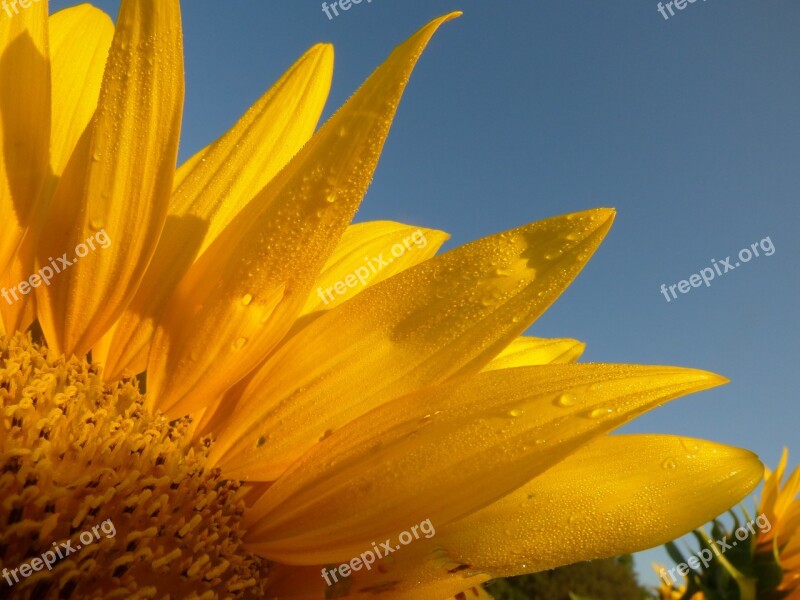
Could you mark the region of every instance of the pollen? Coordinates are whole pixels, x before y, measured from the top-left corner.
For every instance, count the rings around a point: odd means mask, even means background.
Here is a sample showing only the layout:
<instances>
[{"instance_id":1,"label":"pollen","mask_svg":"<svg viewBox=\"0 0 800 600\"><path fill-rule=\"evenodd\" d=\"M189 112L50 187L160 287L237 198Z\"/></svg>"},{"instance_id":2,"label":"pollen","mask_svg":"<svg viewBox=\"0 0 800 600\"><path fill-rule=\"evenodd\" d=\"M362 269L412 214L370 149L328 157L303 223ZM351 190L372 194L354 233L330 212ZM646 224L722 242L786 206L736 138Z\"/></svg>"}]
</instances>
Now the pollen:
<instances>
[{"instance_id":1,"label":"pollen","mask_svg":"<svg viewBox=\"0 0 800 600\"><path fill-rule=\"evenodd\" d=\"M212 440L190 441L192 424L189 418L173 420L146 412L137 381L132 379L111 384L103 382L98 367L83 359L68 359L32 342L30 337L19 333L12 337L0 336L0 571L0 597L80 599L146 598L175 599L257 598L265 596L270 564L242 549L245 484L222 479L219 471L204 467Z\"/></svg>"}]
</instances>

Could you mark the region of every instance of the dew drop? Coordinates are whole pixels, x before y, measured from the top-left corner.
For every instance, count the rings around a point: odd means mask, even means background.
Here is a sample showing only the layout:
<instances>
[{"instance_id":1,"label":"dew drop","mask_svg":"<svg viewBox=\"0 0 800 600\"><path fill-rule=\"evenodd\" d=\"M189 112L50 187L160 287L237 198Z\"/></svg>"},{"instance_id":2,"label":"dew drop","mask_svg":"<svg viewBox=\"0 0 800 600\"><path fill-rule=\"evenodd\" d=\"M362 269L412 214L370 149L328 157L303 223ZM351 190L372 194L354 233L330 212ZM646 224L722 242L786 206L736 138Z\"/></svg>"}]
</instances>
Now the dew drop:
<instances>
[{"instance_id":1,"label":"dew drop","mask_svg":"<svg viewBox=\"0 0 800 600\"><path fill-rule=\"evenodd\" d=\"M674 470L677 468L677 464L674 459L666 459L662 464L662 468L666 470Z\"/></svg>"},{"instance_id":2,"label":"dew drop","mask_svg":"<svg viewBox=\"0 0 800 600\"><path fill-rule=\"evenodd\" d=\"M97 152L94 152L92 156L93 161L98 162L101 160L101 153Z\"/></svg>"},{"instance_id":3,"label":"dew drop","mask_svg":"<svg viewBox=\"0 0 800 600\"><path fill-rule=\"evenodd\" d=\"M253 298L254 297L250 294L245 294L242 298L242 305L247 306L252 302Z\"/></svg>"},{"instance_id":4,"label":"dew drop","mask_svg":"<svg viewBox=\"0 0 800 600\"><path fill-rule=\"evenodd\" d=\"M258 439L256 443L256 446L257 448L263 446L266 442L266 437L263 435L261 435Z\"/></svg>"},{"instance_id":5,"label":"dew drop","mask_svg":"<svg viewBox=\"0 0 800 600\"><path fill-rule=\"evenodd\" d=\"M609 408L598 408L591 410L588 414L589 419L597 419L602 417L607 416L613 412L613 410Z\"/></svg>"},{"instance_id":6,"label":"dew drop","mask_svg":"<svg viewBox=\"0 0 800 600\"><path fill-rule=\"evenodd\" d=\"M513 418L519 417L522 413L522 411L518 409L513 409L508 412L509 417L515 417Z\"/></svg>"},{"instance_id":7,"label":"dew drop","mask_svg":"<svg viewBox=\"0 0 800 600\"><path fill-rule=\"evenodd\" d=\"M236 350L240 350L244 347L247 342L247 339L243 337L239 337L234 343L233 345L233 349Z\"/></svg>"},{"instance_id":8,"label":"dew drop","mask_svg":"<svg viewBox=\"0 0 800 600\"><path fill-rule=\"evenodd\" d=\"M682 446L690 456L695 455L700 449L698 444L692 440L681 439L681 444Z\"/></svg>"},{"instance_id":9,"label":"dew drop","mask_svg":"<svg viewBox=\"0 0 800 600\"><path fill-rule=\"evenodd\" d=\"M574 405L577 401L577 396L573 393L565 393L560 396L556 399L556 404L561 407L570 407Z\"/></svg>"}]
</instances>

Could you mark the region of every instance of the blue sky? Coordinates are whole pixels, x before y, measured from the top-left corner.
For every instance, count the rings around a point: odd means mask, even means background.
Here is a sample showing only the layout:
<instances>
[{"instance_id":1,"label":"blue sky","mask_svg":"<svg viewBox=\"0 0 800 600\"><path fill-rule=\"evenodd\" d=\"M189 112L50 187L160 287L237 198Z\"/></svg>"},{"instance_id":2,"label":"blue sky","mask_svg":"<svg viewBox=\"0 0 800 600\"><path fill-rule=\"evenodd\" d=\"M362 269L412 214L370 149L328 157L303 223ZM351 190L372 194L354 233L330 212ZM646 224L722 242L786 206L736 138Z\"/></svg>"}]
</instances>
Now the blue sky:
<instances>
[{"instance_id":1,"label":"blue sky","mask_svg":"<svg viewBox=\"0 0 800 600\"><path fill-rule=\"evenodd\" d=\"M800 6L795 0L698 0L665 21L652 0L525 2L473 0L375 0L359 4L329 21L316 0L193 0L184 3L187 93L181 156L187 157L226 130L305 49L322 40L335 44L337 69L326 116L341 105L396 44L434 16L460 8L465 16L443 27L423 57L410 84L358 220L391 219L443 229L453 234L449 247L548 216L599 206L615 206L619 215L605 243L577 281L530 330L533 335L574 337L588 342L585 361L693 365L725 374L732 384L679 400L637 420L625 431L685 434L749 448L774 465L784 444L793 451L792 462L800 460L798 397L789 376L797 364L800 239L796 235L800 181L800 38L797 34ZM668 303L660 290L730 256L769 236L775 253L759 257ZM647 563L654 558L673 566L662 551L643 556L643 573L652 581ZM117 1L101 0L94 3L116 16ZM50 3L56 9L73 3L59 0Z\"/></svg>"}]
</instances>

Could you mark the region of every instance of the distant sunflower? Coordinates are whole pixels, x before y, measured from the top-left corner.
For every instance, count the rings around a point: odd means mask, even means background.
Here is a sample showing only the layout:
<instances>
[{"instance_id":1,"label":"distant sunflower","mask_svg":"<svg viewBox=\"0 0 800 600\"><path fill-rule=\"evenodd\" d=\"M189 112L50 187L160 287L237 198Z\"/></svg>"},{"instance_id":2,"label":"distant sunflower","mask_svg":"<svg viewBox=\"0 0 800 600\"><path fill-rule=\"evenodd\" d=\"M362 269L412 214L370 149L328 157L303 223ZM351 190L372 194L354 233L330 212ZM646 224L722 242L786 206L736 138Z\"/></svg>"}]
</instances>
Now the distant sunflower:
<instances>
[{"instance_id":1,"label":"distant sunflower","mask_svg":"<svg viewBox=\"0 0 800 600\"><path fill-rule=\"evenodd\" d=\"M800 467L796 468L782 486L788 459L788 449L785 449L776 471L766 471L761 499L754 519L742 508L743 517L730 510L734 523L734 528L727 527L715 518L712 530L713 538L735 540L728 553L712 553L713 545L704 530L698 530L695 534L712 559L708 564L698 565L690 569L680 585L665 568L653 565L662 580L660 595L665 600L724 600L731 597L746 600L800 600L800 486ZM687 562L673 545L668 545L668 550L678 563ZM746 535L749 530L753 534L753 540Z\"/></svg>"},{"instance_id":2,"label":"distant sunflower","mask_svg":"<svg viewBox=\"0 0 800 600\"><path fill-rule=\"evenodd\" d=\"M774 471L767 470L758 514L764 514L773 526L767 531L759 531L756 540L756 553L762 563L772 559L780 569L782 576L773 597L791 600L800 600L800 466L796 467L782 486L788 460L788 449L784 449L779 465Z\"/></svg>"},{"instance_id":3,"label":"distant sunflower","mask_svg":"<svg viewBox=\"0 0 800 600\"><path fill-rule=\"evenodd\" d=\"M544 220L435 255L448 236L439 231L384 221L350 225L372 176L410 72L435 30L457 13L434 20L396 49L349 101L315 133L331 81L333 56L330 45L313 46L227 133L175 170L183 101L182 38L178 0L123 0L117 24L86 4L50 15L43 0L0 19L0 213L3 219L0 366L0 596L20 598L414 598L479 597L485 580L646 548L673 538L718 514L751 490L763 469L752 453L703 441L645 435L609 437L609 432L667 400L725 382L712 373L675 367L574 363L584 347L580 342L519 337L577 276L611 226L613 210L596 209ZM328 585L322 574L427 522L432 535L421 536ZM60 557L43 569L41 557L57 549ZM143 395L134 374L147 381Z\"/></svg>"}]
</instances>

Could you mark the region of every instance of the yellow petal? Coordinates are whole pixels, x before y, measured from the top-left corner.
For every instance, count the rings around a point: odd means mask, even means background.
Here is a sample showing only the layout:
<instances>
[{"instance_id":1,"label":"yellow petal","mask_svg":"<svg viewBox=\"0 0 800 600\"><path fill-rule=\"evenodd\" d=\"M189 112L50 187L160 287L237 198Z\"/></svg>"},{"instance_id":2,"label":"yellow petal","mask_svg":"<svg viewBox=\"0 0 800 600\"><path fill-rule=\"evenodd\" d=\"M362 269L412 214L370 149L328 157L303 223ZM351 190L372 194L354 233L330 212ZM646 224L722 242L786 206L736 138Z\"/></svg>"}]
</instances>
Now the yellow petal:
<instances>
[{"instance_id":1,"label":"yellow petal","mask_svg":"<svg viewBox=\"0 0 800 600\"><path fill-rule=\"evenodd\" d=\"M549 339L530 337L521 337L516 339L496 357L484 367L483 371L511 368L522 366L529 366L549 364L563 364L575 362L579 359L585 348L585 344L576 340L568 339Z\"/></svg>"},{"instance_id":2,"label":"yellow petal","mask_svg":"<svg viewBox=\"0 0 800 600\"><path fill-rule=\"evenodd\" d=\"M679 395L715 386L725 379L707 372L671 367L571 364L530 367L483 373L419 392L377 408L319 442L285 472L249 510L246 542L264 556L294 565L342 561L370 541L398 535L410 524L428 517L437 528L494 502L552 467L592 439ZM271 452L271 438L267 436L249 450L261 456Z\"/></svg>"},{"instance_id":3,"label":"yellow petal","mask_svg":"<svg viewBox=\"0 0 800 600\"><path fill-rule=\"evenodd\" d=\"M50 51L52 67L52 82L53 104L51 151L51 162L54 174L61 175L79 139L93 115L96 108L108 53L114 33L114 24L104 12L88 4L82 4L55 13L50 19Z\"/></svg>"},{"instance_id":4,"label":"yellow petal","mask_svg":"<svg viewBox=\"0 0 800 600\"><path fill-rule=\"evenodd\" d=\"M476 241L431 259L370 288L322 316L284 343L254 376L212 451L231 472L247 477L272 480L324 435L382 403L457 375L479 371L539 316L563 291L588 260L612 224L613 210L597 209L546 220ZM270 435L269 452L253 452L259 437Z\"/></svg>"},{"instance_id":5,"label":"yellow petal","mask_svg":"<svg viewBox=\"0 0 800 600\"><path fill-rule=\"evenodd\" d=\"M266 188L243 210L192 267L173 294L157 329L148 364L148 398L170 414L184 414L207 405L256 366L286 333L306 301L315 280L353 216L367 188L397 106L415 62L438 27L456 14L434 20L399 47L340 111L336 113Z\"/></svg>"},{"instance_id":6,"label":"yellow petal","mask_svg":"<svg viewBox=\"0 0 800 600\"><path fill-rule=\"evenodd\" d=\"M6 330L10 332L26 330L36 318L35 311L35 296L32 284L41 285L42 281L34 271L35 235L35 224L32 223L26 232L21 243L2 277L2 300L0 300L0 314ZM22 281L27 283L27 287L19 286ZM37 278L31 278L35 273Z\"/></svg>"},{"instance_id":7,"label":"yellow petal","mask_svg":"<svg viewBox=\"0 0 800 600\"><path fill-rule=\"evenodd\" d=\"M105 63L114 30L111 20L105 13L86 4L56 12L49 20L52 91L52 132L50 140L50 161L53 174L60 176L74 148L95 110ZM37 234L35 224L31 222L31 226L6 273L3 287L10 289L22 281L40 284L29 278L34 272L34 255ZM0 302L4 321L10 330L25 330L35 318L34 295L30 292L12 303ZM45 206L52 186L44 190L43 206Z\"/></svg>"},{"instance_id":8,"label":"yellow petal","mask_svg":"<svg viewBox=\"0 0 800 600\"><path fill-rule=\"evenodd\" d=\"M195 169L202 160L213 145L212 143L194 154L177 168L173 181L173 189L177 189L182 186L188 176L193 173Z\"/></svg>"},{"instance_id":9,"label":"yellow petal","mask_svg":"<svg viewBox=\"0 0 800 600\"><path fill-rule=\"evenodd\" d=\"M440 231L387 221L376 221L352 225L347 228L334 252L319 275L300 315L322 310L330 310L342 302L350 299L361 291L402 271L433 257L450 235Z\"/></svg>"},{"instance_id":10,"label":"yellow petal","mask_svg":"<svg viewBox=\"0 0 800 600\"><path fill-rule=\"evenodd\" d=\"M317 316L352 297L361 291L397 273L432 257L449 235L443 232L390 222L368 222L349 226L316 283L315 291L309 296L302 314L314 311L311 317L298 320L287 338L306 327ZM222 430L230 416L230 409L238 400L251 380L248 375L227 392L219 402L208 409L196 430L198 436L210 435ZM336 282L352 282L352 277L356 278L357 287L346 287L346 294L337 295ZM382 255L391 253L393 248L397 254L401 254L397 244L401 244L405 252L395 260L385 259ZM364 285L360 286L360 277L364 279ZM363 268L368 268L365 276Z\"/></svg>"},{"instance_id":11,"label":"yellow petal","mask_svg":"<svg viewBox=\"0 0 800 600\"><path fill-rule=\"evenodd\" d=\"M183 100L183 63L179 5L177 0L123 0L95 114L63 173L42 231L36 264L43 267L65 254L72 265L64 265L49 286L38 287L37 298L40 321L50 347L68 354L85 354L115 321L132 298L155 249L166 216L176 159ZM112 248L103 247L105 239Z\"/></svg>"},{"instance_id":12,"label":"yellow petal","mask_svg":"<svg viewBox=\"0 0 800 600\"><path fill-rule=\"evenodd\" d=\"M359 569L352 572L345 578L340 576L338 570L332 575L330 571L340 565L320 565L308 567L295 567L276 563L270 573L269 596L283 600L317 600L328 597L352 600L407 600L411 598L425 600L446 600L462 591L465 595L452 600L493 600L480 585L490 579L484 575L470 576L458 570L459 565L449 560L436 550L432 541L422 538L383 559L376 559L369 569L358 563L351 563ZM330 587L322 574L325 568ZM372 545L361 550L372 552Z\"/></svg>"},{"instance_id":13,"label":"yellow petal","mask_svg":"<svg viewBox=\"0 0 800 600\"><path fill-rule=\"evenodd\" d=\"M311 49L293 65L275 85L259 99L223 137L188 161L179 171L178 177L181 182L175 189L168 218L152 262L133 301L116 325L103 366L107 378L118 376L126 367L137 366L137 356L145 355L165 302L197 256L206 249L241 210L309 139L318 123L330 86L333 68L333 51L330 45L320 44Z\"/></svg>"},{"instance_id":14,"label":"yellow petal","mask_svg":"<svg viewBox=\"0 0 800 600\"><path fill-rule=\"evenodd\" d=\"M659 435L626 435L599 437L510 495L465 519L440 528L437 540L453 559L496 577L546 570L573 563L635 552L663 544L697 528L727 510L755 488L761 479L763 468L757 457L748 451L701 440Z\"/></svg>"},{"instance_id":15,"label":"yellow petal","mask_svg":"<svg viewBox=\"0 0 800 600\"><path fill-rule=\"evenodd\" d=\"M772 522L777 517L775 507L781 494L780 485L783 478L788 461L788 448L784 448L779 463L774 472L766 468L765 475L764 487L761 494L760 511L765 512Z\"/></svg>"},{"instance_id":16,"label":"yellow petal","mask_svg":"<svg viewBox=\"0 0 800 600\"><path fill-rule=\"evenodd\" d=\"M32 223L46 196L45 191L52 181L49 165L49 150L51 123L51 99L50 66L47 29L47 1L41 1L25 8L9 5L8 9L0 13L0 153L0 217L4 231L0 239L0 276L6 271L17 252L28 227Z\"/></svg>"}]
</instances>

